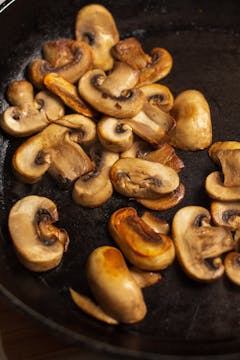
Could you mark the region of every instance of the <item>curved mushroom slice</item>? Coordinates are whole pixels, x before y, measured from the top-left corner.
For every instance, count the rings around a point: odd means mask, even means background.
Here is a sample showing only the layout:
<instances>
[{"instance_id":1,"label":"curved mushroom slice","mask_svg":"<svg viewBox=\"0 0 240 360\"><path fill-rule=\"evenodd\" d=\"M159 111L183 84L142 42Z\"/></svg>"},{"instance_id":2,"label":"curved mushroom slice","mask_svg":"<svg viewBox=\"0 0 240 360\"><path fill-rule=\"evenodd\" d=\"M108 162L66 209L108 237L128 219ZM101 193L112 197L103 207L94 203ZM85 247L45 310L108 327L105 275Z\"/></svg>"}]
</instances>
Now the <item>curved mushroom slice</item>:
<instances>
[{"instance_id":1,"label":"curved mushroom slice","mask_svg":"<svg viewBox=\"0 0 240 360\"><path fill-rule=\"evenodd\" d=\"M120 152L126 151L132 146L133 140L133 134L132 129L129 125L118 119L110 117L104 117L98 122L97 126L98 138L102 145L107 149L111 151L119 153Z\"/></svg>"},{"instance_id":2,"label":"curved mushroom slice","mask_svg":"<svg viewBox=\"0 0 240 360\"><path fill-rule=\"evenodd\" d=\"M173 262L175 255L175 249L171 238L164 234L157 232L143 220L138 216L135 209L130 207L120 209L114 212L111 217L109 223L109 230L114 240L118 245L129 262L138 268L145 270L154 271L160 270L165 268Z\"/></svg>"},{"instance_id":3,"label":"curved mushroom slice","mask_svg":"<svg viewBox=\"0 0 240 360\"><path fill-rule=\"evenodd\" d=\"M141 159L126 158L124 159L119 159L112 167L110 173L110 178L116 191L128 197L140 198L155 199L162 195L174 191L179 185L179 176L174 170L167 166Z\"/></svg>"},{"instance_id":4,"label":"curved mushroom slice","mask_svg":"<svg viewBox=\"0 0 240 360\"><path fill-rule=\"evenodd\" d=\"M224 177L224 186L228 187L232 187L236 186L240 187L240 149L235 149L231 150L224 150L218 151L216 155L218 158L222 168L222 170Z\"/></svg>"},{"instance_id":5,"label":"curved mushroom slice","mask_svg":"<svg viewBox=\"0 0 240 360\"><path fill-rule=\"evenodd\" d=\"M142 140L135 140L132 145L129 149L121 153L120 156L122 158L144 158L145 154L146 155L153 150L153 147L148 143Z\"/></svg>"},{"instance_id":6,"label":"curved mushroom slice","mask_svg":"<svg viewBox=\"0 0 240 360\"><path fill-rule=\"evenodd\" d=\"M110 52L111 48L119 41L119 35L114 19L111 14L104 6L97 4L91 4L93 5L88 5L80 9L77 15L76 20L75 29L76 35L76 39L87 42L91 46L93 54L93 61L94 67L99 68L103 70L108 70L112 68L113 64L113 59Z\"/></svg>"},{"instance_id":7,"label":"curved mushroom slice","mask_svg":"<svg viewBox=\"0 0 240 360\"><path fill-rule=\"evenodd\" d=\"M185 187L181 182L178 187L172 192L170 194L162 195L161 197L154 199L148 199L136 198L136 201L144 206L149 209L157 211L161 211L170 209L174 207L180 203L183 199L185 195Z\"/></svg>"},{"instance_id":8,"label":"curved mushroom slice","mask_svg":"<svg viewBox=\"0 0 240 360\"><path fill-rule=\"evenodd\" d=\"M170 111L173 106L174 100L174 98L170 90L167 86L161 84L157 84L152 84L146 85L140 87L146 98L149 103L157 107L166 112Z\"/></svg>"},{"instance_id":9,"label":"curved mushroom slice","mask_svg":"<svg viewBox=\"0 0 240 360\"><path fill-rule=\"evenodd\" d=\"M118 154L108 151L97 144L90 150L90 155L96 167L93 171L81 177L75 182L73 192L73 198L75 202L83 206L94 208L102 205L111 197L113 190L112 184L109 177L109 172L111 167L119 158Z\"/></svg>"},{"instance_id":10,"label":"curved mushroom slice","mask_svg":"<svg viewBox=\"0 0 240 360\"><path fill-rule=\"evenodd\" d=\"M225 141L223 142L216 142L211 145L208 150L208 153L210 157L216 164L220 165L220 163L219 159L217 155L219 151L232 150L236 149L240 149L240 142L234 141Z\"/></svg>"},{"instance_id":11,"label":"curved mushroom slice","mask_svg":"<svg viewBox=\"0 0 240 360\"><path fill-rule=\"evenodd\" d=\"M224 186L223 180L223 176L221 172L216 171L211 173L207 176L207 177L205 181L205 188L207 193L211 198L222 201L236 201L240 200L240 186L236 186L228 187Z\"/></svg>"},{"instance_id":12,"label":"curved mushroom slice","mask_svg":"<svg viewBox=\"0 0 240 360\"><path fill-rule=\"evenodd\" d=\"M13 106L8 107L3 113L0 119L0 124L4 131L14 136L21 137L27 136L35 133L41 130L48 125L50 121L60 118L64 115L64 106L55 96L44 91L37 94L34 99L34 93L33 86L27 81L21 80L19 81L15 81L9 85L7 93L8 100Z\"/></svg>"},{"instance_id":13,"label":"curved mushroom slice","mask_svg":"<svg viewBox=\"0 0 240 360\"><path fill-rule=\"evenodd\" d=\"M210 210L213 221L216 225L223 226L230 229L232 231L236 231L234 230L240 229L240 202L238 201L230 202L216 201L211 202L211 206Z\"/></svg>"},{"instance_id":14,"label":"curved mushroom slice","mask_svg":"<svg viewBox=\"0 0 240 360\"><path fill-rule=\"evenodd\" d=\"M88 258L86 273L90 288L97 302L103 310L106 313L119 322L124 323L135 323L141 321L145 316L147 311L142 292L130 272L120 251L114 247L108 246L101 246L93 251Z\"/></svg>"},{"instance_id":15,"label":"curved mushroom slice","mask_svg":"<svg viewBox=\"0 0 240 360\"><path fill-rule=\"evenodd\" d=\"M39 181L44 173L47 171L62 185L68 185L77 178L93 169L93 165L90 159L77 142L74 133L72 133L71 129L55 124L51 124L40 133L30 138L17 149L13 157L13 168L25 183L33 183Z\"/></svg>"},{"instance_id":16,"label":"curved mushroom slice","mask_svg":"<svg viewBox=\"0 0 240 360\"><path fill-rule=\"evenodd\" d=\"M142 270L134 267L133 267L129 269L131 274L136 282L140 288L143 288L151 286L155 284L161 280L161 275L159 272L147 271Z\"/></svg>"},{"instance_id":17,"label":"curved mushroom slice","mask_svg":"<svg viewBox=\"0 0 240 360\"><path fill-rule=\"evenodd\" d=\"M9 215L8 224L9 230L14 246L17 255L22 264L30 270L38 272L39 271L47 271L57 266L60 262L64 253L67 249L69 241L67 233L64 229L58 228L51 224L58 220L58 214L56 206L52 201L47 198L38 196L27 196L18 201L11 209Z\"/></svg>"},{"instance_id":18,"label":"curved mushroom slice","mask_svg":"<svg viewBox=\"0 0 240 360\"><path fill-rule=\"evenodd\" d=\"M121 91L121 95L117 96L112 93L108 81L107 85L107 89L105 89L105 81L109 80L104 71L98 69L88 71L80 80L78 87L79 92L83 99L89 103L92 107L101 112L107 115L112 116L118 118L126 118L131 117L135 115L141 110L145 100L145 96L140 89L125 89L128 91L123 91L122 81L120 87ZM117 86L114 86L114 92L116 93Z\"/></svg>"},{"instance_id":19,"label":"curved mushroom slice","mask_svg":"<svg viewBox=\"0 0 240 360\"><path fill-rule=\"evenodd\" d=\"M84 73L92 68L93 59L92 58L92 52L90 47L87 43L70 39L57 39L59 40L49 41L44 44L43 49L45 60L41 59L33 60L29 67L29 75L30 79L34 85L38 88L44 88L43 80L45 75L49 73L56 73L71 83L77 82Z\"/></svg>"},{"instance_id":20,"label":"curved mushroom slice","mask_svg":"<svg viewBox=\"0 0 240 360\"><path fill-rule=\"evenodd\" d=\"M166 76L171 70L173 61L171 56L169 52L162 48L156 48L152 49L149 56L144 52L140 43L137 39L132 37L133 38L128 38L118 42L112 49L112 53L115 58L120 61L125 62L135 69L140 71L138 86L149 84L156 82Z\"/></svg>"},{"instance_id":21,"label":"curved mushroom slice","mask_svg":"<svg viewBox=\"0 0 240 360\"><path fill-rule=\"evenodd\" d=\"M212 128L210 111L209 106L203 94L196 90L186 90L178 95L170 112L176 122L176 126L170 139L170 144L179 149L189 151L194 151L204 149L211 145L212 139Z\"/></svg>"},{"instance_id":22,"label":"curved mushroom slice","mask_svg":"<svg viewBox=\"0 0 240 360\"><path fill-rule=\"evenodd\" d=\"M46 87L52 92L56 95L60 97L64 104L76 112L86 116L93 117L96 115L96 112L87 104L81 99L75 86L57 74L55 73L50 73L45 76L43 80Z\"/></svg>"},{"instance_id":23,"label":"curved mushroom slice","mask_svg":"<svg viewBox=\"0 0 240 360\"><path fill-rule=\"evenodd\" d=\"M224 273L224 268L220 255L228 251L233 249L235 244L230 231L223 227L214 227L210 225L210 215L207 209L199 206L186 206L178 211L173 218L172 229L173 239L175 244L177 257L183 269L187 275L196 280L208 282L218 278Z\"/></svg>"},{"instance_id":24,"label":"curved mushroom slice","mask_svg":"<svg viewBox=\"0 0 240 360\"><path fill-rule=\"evenodd\" d=\"M169 234L170 229L169 225L166 221L162 220L153 214L147 211L145 211L141 217L142 220L152 228L155 232L167 235Z\"/></svg>"},{"instance_id":25,"label":"curved mushroom slice","mask_svg":"<svg viewBox=\"0 0 240 360\"><path fill-rule=\"evenodd\" d=\"M238 252L229 252L231 253L227 254L224 260L225 272L228 278L234 283L239 286L240 286L240 253Z\"/></svg>"}]
</instances>

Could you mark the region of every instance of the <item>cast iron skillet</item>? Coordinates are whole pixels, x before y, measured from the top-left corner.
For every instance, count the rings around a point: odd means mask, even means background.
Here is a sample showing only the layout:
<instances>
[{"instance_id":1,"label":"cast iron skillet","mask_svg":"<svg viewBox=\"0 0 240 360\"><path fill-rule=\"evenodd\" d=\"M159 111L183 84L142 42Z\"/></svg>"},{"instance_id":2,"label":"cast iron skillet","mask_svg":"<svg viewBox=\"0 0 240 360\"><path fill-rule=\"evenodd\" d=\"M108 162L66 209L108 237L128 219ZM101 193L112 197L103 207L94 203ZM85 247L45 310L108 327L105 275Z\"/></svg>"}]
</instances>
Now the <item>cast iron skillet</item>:
<instances>
[{"instance_id":1,"label":"cast iron skillet","mask_svg":"<svg viewBox=\"0 0 240 360\"><path fill-rule=\"evenodd\" d=\"M0 134L0 204L1 208L0 225L0 289L10 300L68 339L117 356L150 360L158 359L161 354L183 355L196 354L228 354L240 351L240 289L230 283L225 277L208 285L198 284L188 279L176 262L168 269L162 272L163 280L158 284L143 291L149 311L146 318L138 324L113 327L98 322L82 313L71 301L68 292L70 286L88 295L84 267L87 257L95 247L105 244L113 244L106 227L109 216L114 210L124 206L135 206L141 214L144 208L116 194L101 208L91 210L82 208L74 204L68 191L59 190L47 175L35 186L23 185L14 178L10 165L13 152L22 141ZM115 18L122 37L135 36L141 40L146 51L156 46L165 47L173 54L174 64L171 74L161 82L171 88L174 95L185 89L193 88L203 92L209 102L212 115L214 140L240 140L239 122L240 104L240 27L238 1L192 1L110 0L98 2L107 6ZM2 111L6 106L4 92L11 81L24 78L27 64L40 55L42 43L49 39L74 36L74 22L77 9L90 2L77 0L43 0L39 1L23 0L11 0L2 5L0 17L0 31L1 65L0 78ZM47 196L56 202L60 216L60 224L68 230L72 242L59 268L43 274L34 274L24 269L16 259L7 229L7 218L10 207L20 198L31 193ZM203 184L206 175L215 169L206 151L179 154L187 165L181 176L187 190L185 199L176 209L159 214L169 222L178 208L190 204L209 206L209 200L205 193Z\"/></svg>"}]
</instances>

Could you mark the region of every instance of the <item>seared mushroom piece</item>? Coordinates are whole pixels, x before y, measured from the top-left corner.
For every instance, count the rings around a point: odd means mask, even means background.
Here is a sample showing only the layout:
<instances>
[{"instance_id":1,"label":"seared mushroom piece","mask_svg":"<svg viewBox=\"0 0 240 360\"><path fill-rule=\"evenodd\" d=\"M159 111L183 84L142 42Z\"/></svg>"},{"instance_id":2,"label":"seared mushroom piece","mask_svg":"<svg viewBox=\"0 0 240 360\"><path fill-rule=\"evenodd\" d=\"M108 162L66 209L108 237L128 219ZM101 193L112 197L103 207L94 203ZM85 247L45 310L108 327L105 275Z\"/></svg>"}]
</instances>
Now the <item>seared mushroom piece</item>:
<instances>
[{"instance_id":1,"label":"seared mushroom piece","mask_svg":"<svg viewBox=\"0 0 240 360\"><path fill-rule=\"evenodd\" d=\"M235 284L239 286L240 286L240 253L235 251L227 254L224 260L225 272L228 278Z\"/></svg>"},{"instance_id":2,"label":"seared mushroom piece","mask_svg":"<svg viewBox=\"0 0 240 360\"><path fill-rule=\"evenodd\" d=\"M154 214L147 211L145 211L141 217L141 221L142 220L147 224L156 232L162 234L168 235L170 231L170 229L169 225L166 221L162 220L158 217L154 215Z\"/></svg>"},{"instance_id":3,"label":"seared mushroom piece","mask_svg":"<svg viewBox=\"0 0 240 360\"><path fill-rule=\"evenodd\" d=\"M122 158L144 158L145 154L146 155L153 150L153 147L148 143L142 140L135 140L132 145L129 149L121 153L120 156Z\"/></svg>"},{"instance_id":4,"label":"seared mushroom piece","mask_svg":"<svg viewBox=\"0 0 240 360\"><path fill-rule=\"evenodd\" d=\"M235 245L230 230L220 226L216 227L210 225L210 215L207 209L199 206L186 206L178 211L173 218L172 229L173 238L176 249L176 254L181 265L186 274L193 279L199 281L208 282L218 278L224 274L224 267L220 255L233 249Z\"/></svg>"},{"instance_id":5,"label":"seared mushroom piece","mask_svg":"<svg viewBox=\"0 0 240 360\"><path fill-rule=\"evenodd\" d=\"M213 221L216 225L223 226L230 229L232 231L236 231L234 230L240 229L240 201L229 202L217 201L212 201L210 210Z\"/></svg>"},{"instance_id":6,"label":"seared mushroom piece","mask_svg":"<svg viewBox=\"0 0 240 360\"><path fill-rule=\"evenodd\" d=\"M38 272L49 270L57 266L60 262L64 253L67 249L69 241L67 232L63 229L55 227L52 223L58 221L58 214L56 206L51 200L45 197L31 195L23 198L13 205L9 214L8 224L9 230L17 256L23 265L30 270Z\"/></svg>"},{"instance_id":7,"label":"seared mushroom piece","mask_svg":"<svg viewBox=\"0 0 240 360\"><path fill-rule=\"evenodd\" d=\"M240 200L240 186L234 186L228 187L224 186L223 174L220 172L216 171L211 173L210 173L207 177L205 181L205 188L208 195L213 199L219 200L222 201L236 201Z\"/></svg>"},{"instance_id":8,"label":"seared mushroom piece","mask_svg":"<svg viewBox=\"0 0 240 360\"><path fill-rule=\"evenodd\" d=\"M29 67L29 75L30 79L34 85L38 88L44 88L43 80L45 75L49 73L57 73L66 80L73 83L79 80L84 73L92 68L93 59L92 58L92 52L90 47L87 43L70 39L57 39L59 40L49 41L44 44L43 49L44 59L33 60Z\"/></svg>"},{"instance_id":9,"label":"seared mushroom piece","mask_svg":"<svg viewBox=\"0 0 240 360\"><path fill-rule=\"evenodd\" d=\"M30 82L23 80L11 82L7 92L7 97L9 101L13 106L8 107L3 113L0 119L0 124L4 131L14 136L21 137L27 136L35 133L41 130L49 124L49 122L59 119L64 115L64 106L58 98L46 91L40 91L34 98L34 92L32 84Z\"/></svg>"},{"instance_id":10,"label":"seared mushroom piece","mask_svg":"<svg viewBox=\"0 0 240 360\"><path fill-rule=\"evenodd\" d=\"M120 81L119 89L121 90L121 95L115 95L118 88L115 82L112 86L114 91L114 94L111 90L111 87L107 76L103 70L98 69L88 71L80 80L78 87L79 92L81 97L91 105L95 109L107 115L112 116L118 118L126 118L131 117L135 115L141 110L145 100L145 97L143 93L140 89L130 89L126 88L123 90L122 81ZM107 87L105 82L107 81ZM129 84L128 82L126 86Z\"/></svg>"},{"instance_id":11,"label":"seared mushroom piece","mask_svg":"<svg viewBox=\"0 0 240 360\"><path fill-rule=\"evenodd\" d=\"M110 178L116 191L128 197L140 198L155 199L164 194L170 193L176 189L179 185L179 176L173 169L167 166L141 159L128 158L124 158L118 160L112 167L110 173Z\"/></svg>"},{"instance_id":12,"label":"seared mushroom piece","mask_svg":"<svg viewBox=\"0 0 240 360\"><path fill-rule=\"evenodd\" d=\"M119 35L114 19L111 14L104 6L97 4L91 4L93 5L88 5L80 9L77 15L76 20L75 29L76 35L76 39L82 41L87 42L91 47L93 54L93 64L95 68L99 68L105 71L111 69L113 65L113 59L110 52L111 48L119 41Z\"/></svg>"},{"instance_id":13,"label":"seared mushroom piece","mask_svg":"<svg viewBox=\"0 0 240 360\"><path fill-rule=\"evenodd\" d=\"M210 110L207 101L201 92L194 90L186 90L178 95L170 112L176 122L176 126L171 136L170 141L171 145L182 150L193 151L204 149L211 145L212 139L212 128Z\"/></svg>"},{"instance_id":14,"label":"seared mushroom piece","mask_svg":"<svg viewBox=\"0 0 240 360\"><path fill-rule=\"evenodd\" d=\"M172 241L170 237L163 233L156 232L147 222L141 219L134 208L128 207L130 208L123 208L116 211L111 215L109 222L109 230L114 240L118 245L123 253L130 263L139 268L144 270L155 271L163 269L170 265L173 261L175 256L175 249Z\"/></svg>"},{"instance_id":15,"label":"seared mushroom piece","mask_svg":"<svg viewBox=\"0 0 240 360\"><path fill-rule=\"evenodd\" d=\"M93 208L98 207L104 204L111 196L113 192L113 188L109 176L109 172L112 165L117 161L119 157L116 153L106 150L99 144L95 144L90 151L90 155L92 160L95 164L95 168L87 174L82 176L75 182L73 192L73 198L75 202L83 206Z\"/></svg>"},{"instance_id":16,"label":"seared mushroom piece","mask_svg":"<svg viewBox=\"0 0 240 360\"><path fill-rule=\"evenodd\" d=\"M234 149L230 150L224 150L218 151L216 155L218 158L222 168L222 170L224 177L224 186L229 187L240 187L240 149Z\"/></svg>"},{"instance_id":17,"label":"seared mushroom piece","mask_svg":"<svg viewBox=\"0 0 240 360\"><path fill-rule=\"evenodd\" d=\"M131 267L129 270L134 279L140 288L143 288L151 286L157 283L161 280L161 274L158 272L148 271L142 270L138 268L134 267Z\"/></svg>"},{"instance_id":18,"label":"seared mushroom piece","mask_svg":"<svg viewBox=\"0 0 240 360\"><path fill-rule=\"evenodd\" d=\"M212 144L208 150L208 153L210 157L216 164L220 165L220 162L218 157L217 154L221 151L229 150L240 149L240 142L234 141L228 141L220 142L220 141Z\"/></svg>"},{"instance_id":19,"label":"seared mushroom piece","mask_svg":"<svg viewBox=\"0 0 240 360\"><path fill-rule=\"evenodd\" d=\"M145 86L141 86L140 88L146 97L147 101L153 105L157 107L166 112L170 111L173 106L174 100L174 99L173 95L168 87L164 85L156 83L152 84L146 85Z\"/></svg>"},{"instance_id":20,"label":"seared mushroom piece","mask_svg":"<svg viewBox=\"0 0 240 360\"><path fill-rule=\"evenodd\" d=\"M99 140L104 147L109 150L117 153L126 151L132 146L133 140L133 135L132 128L127 124L123 121L112 117L107 117L105 116L98 122L97 127L98 136Z\"/></svg>"},{"instance_id":21,"label":"seared mushroom piece","mask_svg":"<svg viewBox=\"0 0 240 360\"><path fill-rule=\"evenodd\" d=\"M78 143L78 139L76 139L76 133L71 129L55 124L51 124L40 133L30 138L17 149L13 157L13 168L22 181L28 183L34 183L40 180L44 173L47 171L58 181L60 185L68 186L77 178L93 169L93 165L89 157Z\"/></svg>"},{"instance_id":22,"label":"seared mushroom piece","mask_svg":"<svg viewBox=\"0 0 240 360\"><path fill-rule=\"evenodd\" d=\"M156 82L166 76L170 71L172 67L173 60L170 54L166 49L160 48L156 48L152 49L149 56L144 52L140 43L137 39L132 37L133 38L128 38L118 42L112 49L112 53L115 58L120 61L125 62L135 69L140 71L138 86L149 84Z\"/></svg>"}]
</instances>

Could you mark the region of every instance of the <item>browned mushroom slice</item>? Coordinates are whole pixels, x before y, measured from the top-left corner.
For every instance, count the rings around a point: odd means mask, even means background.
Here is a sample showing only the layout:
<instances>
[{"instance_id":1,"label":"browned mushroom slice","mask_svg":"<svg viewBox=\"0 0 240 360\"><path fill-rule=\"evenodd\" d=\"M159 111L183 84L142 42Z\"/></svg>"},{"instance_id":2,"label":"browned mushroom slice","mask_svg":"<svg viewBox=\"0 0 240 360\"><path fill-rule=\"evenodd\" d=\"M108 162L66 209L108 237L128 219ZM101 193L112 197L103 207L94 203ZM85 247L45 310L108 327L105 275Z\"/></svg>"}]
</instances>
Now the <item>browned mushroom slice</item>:
<instances>
[{"instance_id":1,"label":"browned mushroom slice","mask_svg":"<svg viewBox=\"0 0 240 360\"><path fill-rule=\"evenodd\" d=\"M229 202L217 201L213 201L211 204L211 213L213 221L216 225L227 227L233 231L240 229L240 201Z\"/></svg>"},{"instance_id":2,"label":"browned mushroom slice","mask_svg":"<svg viewBox=\"0 0 240 360\"><path fill-rule=\"evenodd\" d=\"M216 155L219 159L224 177L224 186L229 187L237 186L240 187L240 149L234 149L232 150L224 150L218 151Z\"/></svg>"},{"instance_id":3,"label":"browned mushroom slice","mask_svg":"<svg viewBox=\"0 0 240 360\"><path fill-rule=\"evenodd\" d=\"M117 96L112 93L108 81L107 88L105 88L105 82L108 78L103 70L98 69L88 71L80 80L78 88L80 95L86 101L97 110L107 115L112 116L118 118L126 118L131 117L137 114L141 109L144 103L145 99L143 92L139 89L125 89L128 91L123 91L122 85L122 81L120 81L121 85L120 90L121 88L122 94ZM116 94L116 83L114 86L114 91Z\"/></svg>"},{"instance_id":4,"label":"browned mushroom slice","mask_svg":"<svg viewBox=\"0 0 240 360\"><path fill-rule=\"evenodd\" d=\"M82 114L86 116L92 117L96 115L96 112L87 104L81 99L75 86L57 74L55 73L48 73L44 78L44 85L52 92L56 95L60 97L63 102L70 108L76 112Z\"/></svg>"},{"instance_id":5,"label":"browned mushroom slice","mask_svg":"<svg viewBox=\"0 0 240 360\"><path fill-rule=\"evenodd\" d=\"M64 106L58 98L45 91L40 92L34 97L34 93L33 86L27 81L22 80L18 81L15 81L9 85L7 93L8 100L13 106L8 107L3 113L0 119L0 124L3 130L14 136L21 137L27 136L35 133L41 130L49 124L52 120L56 120L64 115Z\"/></svg>"},{"instance_id":6,"label":"browned mushroom slice","mask_svg":"<svg viewBox=\"0 0 240 360\"><path fill-rule=\"evenodd\" d=\"M147 271L139 269L135 267L131 267L129 270L134 279L140 288L143 288L151 286L157 283L161 280L161 275L159 272Z\"/></svg>"},{"instance_id":7,"label":"browned mushroom slice","mask_svg":"<svg viewBox=\"0 0 240 360\"><path fill-rule=\"evenodd\" d=\"M156 216L154 214L147 211L145 211L141 217L142 220L146 223L156 232L167 235L169 234L170 229L169 225L166 221L162 220Z\"/></svg>"},{"instance_id":8,"label":"browned mushroom slice","mask_svg":"<svg viewBox=\"0 0 240 360\"><path fill-rule=\"evenodd\" d=\"M185 195L185 187L181 182L178 187L174 191L169 194L163 195L161 197L154 199L146 199L136 198L136 201L144 206L149 209L159 211L170 209L174 207L180 203L183 199Z\"/></svg>"},{"instance_id":9,"label":"browned mushroom slice","mask_svg":"<svg viewBox=\"0 0 240 360\"><path fill-rule=\"evenodd\" d=\"M152 49L149 56L144 52L140 43L137 39L132 37L123 40L119 42L113 47L112 52L113 56L118 60L125 62L135 69L139 69L140 73L138 86L154 83L167 75L171 70L173 61L171 56L169 52L162 48L156 48Z\"/></svg>"},{"instance_id":10,"label":"browned mushroom slice","mask_svg":"<svg viewBox=\"0 0 240 360\"><path fill-rule=\"evenodd\" d=\"M153 147L148 143L142 140L135 140L132 145L129 149L121 153L120 156L122 158L144 158L145 154L146 155L153 150Z\"/></svg>"},{"instance_id":11,"label":"browned mushroom slice","mask_svg":"<svg viewBox=\"0 0 240 360\"><path fill-rule=\"evenodd\" d=\"M117 191L123 195L130 197L153 199L159 198L159 196L172 192L179 186L179 176L172 168L158 163L154 163L143 159L123 158L125 159L119 159L112 167L110 173L111 180L116 191Z\"/></svg>"},{"instance_id":12,"label":"browned mushroom slice","mask_svg":"<svg viewBox=\"0 0 240 360\"><path fill-rule=\"evenodd\" d=\"M11 209L9 214L8 225L10 233L16 253L19 259L24 266L33 271L47 271L57 266L60 262L64 253L67 249L69 239L67 233L64 229L60 229L51 224L58 220L58 214L56 206L50 199L43 197L31 195L23 198L16 203Z\"/></svg>"},{"instance_id":13,"label":"browned mushroom slice","mask_svg":"<svg viewBox=\"0 0 240 360\"><path fill-rule=\"evenodd\" d=\"M167 86L161 84L157 84L153 83L155 84L144 85L146 86L141 86L140 88L146 97L147 101L153 105L157 107L166 112L170 111L173 105L174 101L173 95L172 94L170 90Z\"/></svg>"},{"instance_id":14,"label":"browned mushroom slice","mask_svg":"<svg viewBox=\"0 0 240 360\"><path fill-rule=\"evenodd\" d=\"M195 90L186 90L178 95L170 112L176 122L176 126L170 138L170 144L179 149L189 151L194 151L204 149L211 145L212 139L212 128L210 111L209 106L203 94Z\"/></svg>"},{"instance_id":15,"label":"browned mushroom slice","mask_svg":"<svg viewBox=\"0 0 240 360\"><path fill-rule=\"evenodd\" d=\"M234 248L235 244L230 231L223 227L215 227L210 225L210 215L207 209L199 206L187 206L177 211L173 219L172 228L173 239L176 247L176 254L181 265L186 274L195 280L208 282L218 278L224 273L224 268L220 255Z\"/></svg>"},{"instance_id":16,"label":"browned mushroom slice","mask_svg":"<svg viewBox=\"0 0 240 360\"><path fill-rule=\"evenodd\" d=\"M234 141L228 141L220 142L220 141L212 144L208 150L209 155L212 160L217 164L220 165L220 163L219 159L217 155L219 151L232 150L236 149L240 149L240 142Z\"/></svg>"},{"instance_id":17,"label":"browned mushroom slice","mask_svg":"<svg viewBox=\"0 0 240 360\"><path fill-rule=\"evenodd\" d=\"M70 39L57 39L59 40L49 41L44 44L43 49L45 60L41 59L33 60L29 67L29 76L34 85L38 88L43 88L43 80L45 75L49 73L57 73L66 80L72 83L76 82L84 73L92 68L92 52L90 47L87 43Z\"/></svg>"},{"instance_id":18,"label":"browned mushroom slice","mask_svg":"<svg viewBox=\"0 0 240 360\"><path fill-rule=\"evenodd\" d=\"M79 11L77 15L75 29L77 39L87 42L91 46L93 54L93 61L94 67L99 68L103 70L108 70L112 68L113 64L113 59L110 52L111 48L119 41L119 36L117 28L114 19L111 14L104 6L97 4L92 4L83 7Z\"/></svg>"},{"instance_id":19,"label":"browned mushroom slice","mask_svg":"<svg viewBox=\"0 0 240 360\"><path fill-rule=\"evenodd\" d=\"M205 188L209 196L214 199L222 201L236 201L240 200L240 186L234 186L228 187L224 186L223 180L223 176L221 172L216 171L211 173L207 176L207 177L205 181Z\"/></svg>"},{"instance_id":20,"label":"browned mushroom slice","mask_svg":"<svg viewBox=\"0 0 240 360\"><path fill-rule=\"evenodd\" d=\"M175 250L171 238L164 234L161 234L157 232L143 220L138 216L135 208L123 208L118 210L113 213L109 221L109 231L115 241L118 245L129 262L138 268L145 270L154 271L163 269L170 265L173 261L175 256Z\"/></svg>"},{"instance_id":21,"label":"browned mushroom slice","mask_svg":"<svg viewBox=\"0 0 240 360\"><path fill-rule=\"evenodd\" d=\"M231 253L227 254L224 260L225 272L228 278L234 283L239 286L240 286L240 253L238 252L229 252Z\"/></svg>"}]
</instances>

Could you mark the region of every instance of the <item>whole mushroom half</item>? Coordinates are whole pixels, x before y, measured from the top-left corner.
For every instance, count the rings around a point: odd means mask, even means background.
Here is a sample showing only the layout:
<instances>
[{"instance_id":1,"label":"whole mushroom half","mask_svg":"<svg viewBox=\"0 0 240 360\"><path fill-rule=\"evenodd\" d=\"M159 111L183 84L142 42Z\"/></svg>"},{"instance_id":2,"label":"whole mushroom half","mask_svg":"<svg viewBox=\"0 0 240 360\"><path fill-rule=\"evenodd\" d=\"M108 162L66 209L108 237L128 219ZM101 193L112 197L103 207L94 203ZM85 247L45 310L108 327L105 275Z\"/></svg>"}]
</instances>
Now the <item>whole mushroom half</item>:
<instances>
[{"instance_id":1,"label":"whole mushroom half","mask_svg":"<svg viewBox=\"0 0 240 360\"><path fill-rule=\"evenodd\" d=\"M172 228L173 239L175 244L177 257L183 269L189 277L197 281L208 282L218 278L224 274L224 266L220 257L224 253L234 249L234 241L232 237L231 231L223 227L217 226L211 226L210 221L211 217L207 209L199 206L187 206L179 210L178 210L173 219Z\"/></svg>"},{"instance_id":2,"label":"whole mushroom half","mask_svg":"<svg viewBox=\"0 0 240 360\"><path fill-rule=\"evenodd\" d=\"M17 255L22 264L27 268L32 271L40 272L49 270L57 266L60 262L64 253L67 249L69 240L67 232L63 229L58 228L51 224L58 220L58 214L56 206L51 200L45 197L31 195L23 198L14 204L10 211L9 215L8 224L9 230L14 246Z\"/></svg>"}]
</instances>

